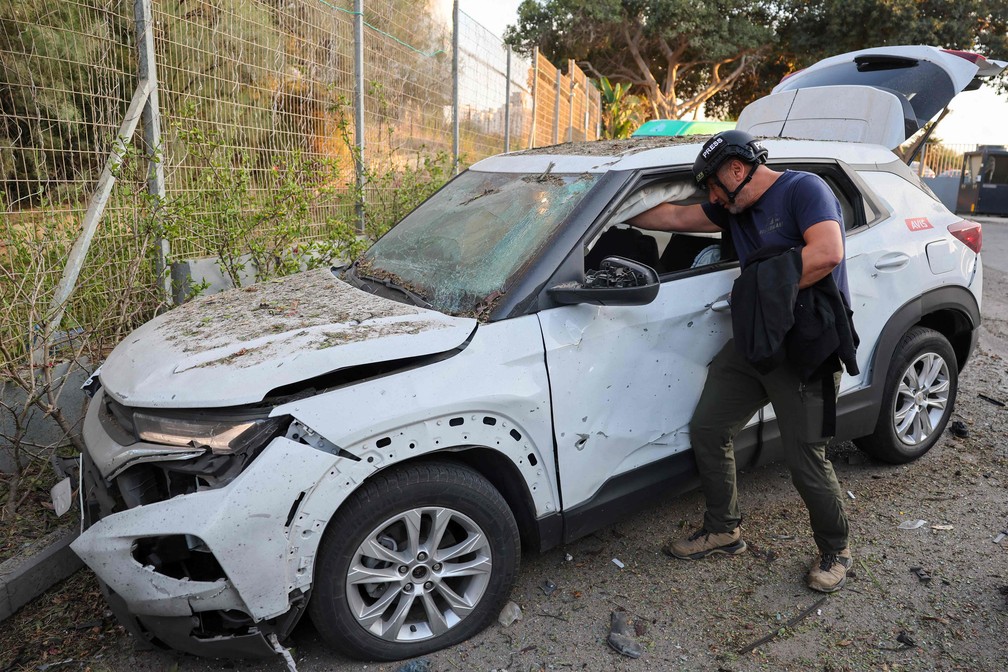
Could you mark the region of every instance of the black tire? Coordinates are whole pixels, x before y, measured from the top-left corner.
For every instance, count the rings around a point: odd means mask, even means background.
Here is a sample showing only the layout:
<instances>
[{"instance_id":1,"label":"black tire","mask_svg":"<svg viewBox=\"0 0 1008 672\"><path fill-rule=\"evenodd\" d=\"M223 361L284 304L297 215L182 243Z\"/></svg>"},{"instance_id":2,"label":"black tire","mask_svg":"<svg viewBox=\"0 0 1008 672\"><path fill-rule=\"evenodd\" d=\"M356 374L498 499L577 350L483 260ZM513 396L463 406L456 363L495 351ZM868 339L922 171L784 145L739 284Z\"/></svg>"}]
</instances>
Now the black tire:
<instances>
[{"instance_id":1,"label":"black tire","mask_svg":"<svg viewBox=\"0 0 1008 672\"><path fill-rule=\"evenodd\" d=\"M520 561L519 533L513 514L500 493L476 471L455 463L440 462L411 465L381 473L366 482L337 512L328 525L317 557L309 611L320 636L334 649L357 659L387 661L416 657L464 641L490 624L498 615L513 587ZM406 519L416 524L420 532L410 540ZM450 576L464 565L477 570L471 574ZM431 533L437 521L444 530L438 542ZM452 548L468 551L455 557L444 552ZM402 619L394 616L408 606ZM372 583L362 578L380 578Z\"/></svg>"},{"instance_id":2,"label":"black tire","mask_svg":"<svg viewBox=\"0 0 1008 672\"><path fill-rule=\"evenodd\" d=\"M854 441L862 450L879 460L895 464L907 463L920 457L933 447L944 431L955 403L958 386L958 367L954 352L948 340L940 333L928 328L918 326L910 329L897 345L886 376L880 412L874 433Z\"/></svg>"}]
</instances>

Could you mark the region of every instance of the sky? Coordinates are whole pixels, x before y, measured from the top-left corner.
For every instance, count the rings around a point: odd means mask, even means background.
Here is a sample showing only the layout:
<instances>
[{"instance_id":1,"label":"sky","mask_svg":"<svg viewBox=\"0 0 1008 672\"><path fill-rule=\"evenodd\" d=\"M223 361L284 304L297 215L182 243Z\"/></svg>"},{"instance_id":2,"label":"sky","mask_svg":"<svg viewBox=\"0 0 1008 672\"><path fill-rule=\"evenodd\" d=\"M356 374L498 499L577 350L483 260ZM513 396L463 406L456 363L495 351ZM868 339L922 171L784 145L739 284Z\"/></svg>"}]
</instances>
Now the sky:
<instances>
[{"instance_id":1,"label":"sky","mask_svg":"<svg viewBox=\"0 0 1008 672\"><path fill-rule=\"evenodd\" d=\"M950 112L935 132L946 144L999 144L1008 145L1008 97L996 93L992 87L986 86L976 91L963 93L952 102ZM497 36L502 36L506 26L516 23L516 12L521 0L459 0L460 9ZM451 15L452 0L437 0L445 9L447 17Z\"/></svg>"}]
</instances>

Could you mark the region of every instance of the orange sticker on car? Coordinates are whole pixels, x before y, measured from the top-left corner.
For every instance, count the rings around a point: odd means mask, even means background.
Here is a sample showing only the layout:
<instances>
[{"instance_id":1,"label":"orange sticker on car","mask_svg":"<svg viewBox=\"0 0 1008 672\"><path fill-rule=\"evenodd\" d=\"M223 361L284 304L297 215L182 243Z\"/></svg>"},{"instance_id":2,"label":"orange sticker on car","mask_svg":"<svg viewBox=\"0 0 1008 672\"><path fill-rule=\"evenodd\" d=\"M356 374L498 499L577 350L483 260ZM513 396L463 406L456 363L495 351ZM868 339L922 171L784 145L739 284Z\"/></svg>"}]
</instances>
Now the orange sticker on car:
<instances>
[{"instance_id":1,"label":"orange sticker on car","mask_svg":"<svg viewBox=\"0 0 1008 672\"><path fill-rule=\"evenodd\" d=\"M905 221L907 228L911 231L920 231L929 229L933 229L933 226L926 217L907 218Z\"/></svg>"}]
</instances>

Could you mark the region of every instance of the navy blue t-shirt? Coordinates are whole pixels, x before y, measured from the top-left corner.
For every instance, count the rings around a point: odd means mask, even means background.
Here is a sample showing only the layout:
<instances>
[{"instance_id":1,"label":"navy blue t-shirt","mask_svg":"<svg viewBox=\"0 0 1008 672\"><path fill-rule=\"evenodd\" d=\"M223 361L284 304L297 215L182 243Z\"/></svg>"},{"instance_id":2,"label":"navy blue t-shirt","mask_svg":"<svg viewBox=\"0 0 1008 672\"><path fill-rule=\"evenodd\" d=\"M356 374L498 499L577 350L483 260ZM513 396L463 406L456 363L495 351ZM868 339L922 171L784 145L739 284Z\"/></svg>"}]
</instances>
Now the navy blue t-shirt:
<instances>
[{"instance_id":1,"label":"navy blue t-shirt","mask_svg":"<svg viewBox=\"0 0 1008 672\"><path fill-rule=\"evenodd\" d=\"M844 226L839 202L830 188L819 176L806 172L786 170L753 205L737 216L718 204L703 203L702 208L709 219L722 229L730 228L733 242L743 269L752 254L763 247L783 250L806 244L803 235L810 226L825 220L833 220L839 222L845 246ZM841 262L832 272L838 287L850 303L845 261Z\"/></svg>"}]
</instances>

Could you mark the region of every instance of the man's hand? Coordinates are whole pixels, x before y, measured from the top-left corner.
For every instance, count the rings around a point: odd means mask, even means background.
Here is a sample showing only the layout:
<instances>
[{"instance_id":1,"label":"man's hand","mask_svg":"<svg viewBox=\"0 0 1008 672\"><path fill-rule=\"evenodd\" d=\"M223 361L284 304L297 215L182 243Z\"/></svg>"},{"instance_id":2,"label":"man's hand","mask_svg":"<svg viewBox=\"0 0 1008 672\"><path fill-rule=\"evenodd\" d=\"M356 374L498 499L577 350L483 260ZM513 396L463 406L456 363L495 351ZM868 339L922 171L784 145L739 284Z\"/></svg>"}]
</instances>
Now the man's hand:
<instances>
[{"instance_id":1,"label":"man's hand","mask_svg":"<svg viewBox=\"0 0 1008 672\"><path fill-rule=\"evenodd\" d=\"M811 286L831 272L843 260L844 254L843 239L839 223L833 220L824 220L809 227L804 234L805 245L802 251L802 275L798 285L800 289Z\"/></svg>"}]
</instances>

